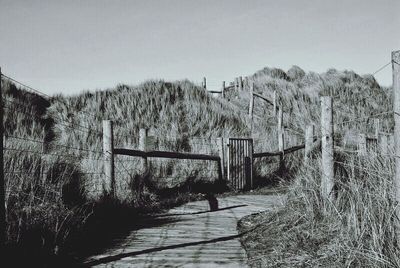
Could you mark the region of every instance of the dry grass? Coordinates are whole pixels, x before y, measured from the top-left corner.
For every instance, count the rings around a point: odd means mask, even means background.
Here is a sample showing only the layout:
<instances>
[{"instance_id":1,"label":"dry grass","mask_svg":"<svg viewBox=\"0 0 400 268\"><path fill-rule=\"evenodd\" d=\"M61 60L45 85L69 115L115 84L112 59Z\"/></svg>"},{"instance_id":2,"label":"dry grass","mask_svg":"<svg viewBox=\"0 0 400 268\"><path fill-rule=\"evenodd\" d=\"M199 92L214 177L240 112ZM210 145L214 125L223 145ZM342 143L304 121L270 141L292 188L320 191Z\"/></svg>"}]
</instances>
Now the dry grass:
<instances>
[{"instance_id":1,"label":"dry grass","mask_svg":"<svg viewBox=\"0 0 400 268\"><path fill-rule=\"evenodd\" d=\"M93 211L99 212L93 207L109 206L106 189L108 182L104 180L102 156L102 120L111 118L115 123L115 142L117 147L137 148L139 128L149 128L152 135L158 138L159 149L186 152L217 154L215 143L217 137L241 137L250 136L250 123L247 115L249 100L248 91L227 93L227 99L217 99L212 97L201 88L188 81L167 82L159 80L146 82L136 86L120 85L113 89L83 93L72 97L56 96L48 100L19 88L8 82L4 83L4 99L18 103L6 103L7 108L5 112L6 146L24 151L5 151L7 217L9 242L22 242L36 233L37 246L54 249L58 246L62 246L71 233L81 228ZM266 68L247 78L249 83L255 82L256 91L266 96L271 96L276 89L285 113L284 121L288 128L286 140L287 147L303 142L302 132L304 125L319 120L319 95L332 91L336 97L335 117L339 121L385 111L389 108L390 95L388 90L380 88L372 77L361 77L354 73L331 70L324 74L304 73L300 68L293 68L286 73L282 70ZM147 204L149 211L189 200L182 191L165 201L166 193L174 192L171 188L190 190L184 182L197 183L197 189L202 189L202 184L213 183L217 178L216 166L209 163L196 161L151 160L152 168L142 192L138 191L137 180L142 175L138 171L138 159L118 156L116 160L117 201L110 202L115 206L137 208ZM271 107L257 100L255 106L255 112L252 135L255 139L255 152L277 150L276 119L271 116ZM283 175L276 172L277 159L261 159L256 162L256 173L263 183L275 181ZM301 154L287 158L291 170L296 171ZM391 130L394 124L388 117L384 117L384 129ZM348 131L359 128L353 124L344 128ZM375 98L367 102L362 99L372 94ZM26 140L15 139L10 136L20 137Z\"/></svg>"}]
</instances>

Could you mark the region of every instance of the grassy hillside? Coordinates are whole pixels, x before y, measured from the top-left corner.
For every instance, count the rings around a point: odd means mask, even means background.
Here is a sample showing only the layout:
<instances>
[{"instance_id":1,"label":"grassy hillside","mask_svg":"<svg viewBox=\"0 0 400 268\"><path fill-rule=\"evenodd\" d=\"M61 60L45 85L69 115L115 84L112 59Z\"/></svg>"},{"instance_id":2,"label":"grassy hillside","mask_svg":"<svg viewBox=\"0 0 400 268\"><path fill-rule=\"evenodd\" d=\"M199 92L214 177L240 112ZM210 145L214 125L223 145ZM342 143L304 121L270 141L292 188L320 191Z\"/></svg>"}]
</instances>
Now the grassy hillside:
<instances>
[{"instance_id":1,"label":"grassy hillside","mask_svg":"<svg viewBox=\"0 0 400 268\"><path fill-rule=\"evenodd\" d=\"M136 86L120 85L112 89L84 93L70 97L59 95L49 99L26 91L4 80L6 147L15 149L5 151L7 216L9 241L22 241L39 232L46 247L62 244L74 229L78 229L95 210L95 204L106 200L108 183L103 177L102 142L102 119L114 120L115 147L137 148L139 128L150 128L150 135L157 137L157 149L187 152L217 154L216 137L255 137L255 152L277 150L276 119L272 115L272 107L259 100L255 100L255 113L252 134L248 117L249 91L227 91L227 98L214 98L203 89L189 81L166 82L161 81L148 81ZM335 123L390 110L390 91L379 86L372 76L361 76L349 71L342 72L330 70L322 74L306 73L296 66L285 72L278 69L266 68L247 78L247 87L254 82L256 91L270 98L275 89L283 108L287 147L303 142L303 128L310 123L319 124L319 97L329 92L335 96ZM117 200L126 207L163 206L167 201L161 197L167 188L188 190L190 185L215 182L218 177L216 164L198 161L152 159L150 174L141 174L138 170L139 158L116 156ZM263 185L285 174L277 172L277 159L262 159L255 162L256 175ZM346 135L368 125L364 123L358 125L353 123L337 129L337 141L341 142ZM287 167L294 172L301 162L301 152L287 157ZM383 116L383 131L390 131L394 126L389 116ZM141 180L145 184L144 189L140 184Z\"/></svg>"},{"instance_id":2,"label":"grassy hillside","mask_svg":"<svg viewBox=\"0 0 400 268\"><path fill-rule=\"evenodd\" d=\"M396 207L393 196L394 192L392 180L394 172L394 158L389 155L371 153L366 156L358 156L346 151L336 151L334 156L335 178L335 200L332 204L324 202L320 195L321 171L321 156L318 151L309 165L301 167L295 174L295 178L288 188L288 199L285 207L280 211L255 215L242 219L238 226L240 231L251 231L243 237L242 241L249 255L249 262L252 267L400 267L398 243L395 238L394 221L394 212ZM381 118L381 133L393 132L392 96L390 89L380 87L372 76L360 76L352 72L341 72L330 70L323 74L305 73L295 67L286 73L280 70L267 68L252 76L255 82L264 94L270 93L269 88L278 85L275 89L280 93L282 104L287 109L294 109L290 120L296 125L305 125L312 122L316 123L318 136L320 135L319 122L320 107L318 97L329 93L333 96L335 132L335 144L355 149L357 133L371 134L373 128L371 123L373 118Z\"/></svg>"}]
</instances>

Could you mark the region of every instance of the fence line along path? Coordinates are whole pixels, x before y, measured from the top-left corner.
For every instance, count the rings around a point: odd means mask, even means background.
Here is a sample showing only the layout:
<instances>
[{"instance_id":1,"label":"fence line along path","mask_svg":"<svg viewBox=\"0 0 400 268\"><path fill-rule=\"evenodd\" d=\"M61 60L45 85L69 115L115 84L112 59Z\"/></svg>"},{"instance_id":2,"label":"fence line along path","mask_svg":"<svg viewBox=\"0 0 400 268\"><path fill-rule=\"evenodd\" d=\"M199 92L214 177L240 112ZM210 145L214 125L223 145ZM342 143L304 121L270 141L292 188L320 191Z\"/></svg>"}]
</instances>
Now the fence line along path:
<instances>
[{"instance_id":1,"label":"fence line along path","mask_svg":"<svg viewBox=\"0 0 400 268\"><path fill-rule=\"evenodd\" d=\"M124 239L100 255L92 257L86 261L85 265L103 267L246 267L246 254L240 243L236 227L239 219L247 215L279 207L283 201L283 196L275 195L241 195L222 198L218 199L219 209L215 211L209 211L209 205L207 201L196 201L170 210L165 214L159 215L144 228L131 233Z\"/></svg>"}]
</instances>

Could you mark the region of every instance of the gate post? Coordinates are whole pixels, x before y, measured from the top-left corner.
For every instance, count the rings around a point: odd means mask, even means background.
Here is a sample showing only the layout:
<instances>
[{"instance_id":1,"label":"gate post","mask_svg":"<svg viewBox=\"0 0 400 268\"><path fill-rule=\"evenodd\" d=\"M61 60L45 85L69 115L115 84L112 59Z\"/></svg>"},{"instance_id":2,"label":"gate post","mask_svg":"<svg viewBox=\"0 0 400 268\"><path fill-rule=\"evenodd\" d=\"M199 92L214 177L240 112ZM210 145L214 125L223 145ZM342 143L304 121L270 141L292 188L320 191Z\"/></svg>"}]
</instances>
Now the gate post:
<instances>
[{"instance_id":1,"label":"gate post","mask_svg":"<svg viewBox=\"0 0 400 268\"><path fill-rule=\"evenodd\" d=\"M148 129L140 129L139 132L139 150L144 151L146 151L146 142L148 134ZM147 157L142 157L140 163L141 172L142 174L146 172L147 172L148 166L148 162Z\"/></svg>"},{"instance_id":2,"label":"gate post","mask_svg":"<svg viewBox=\"0 0 400 268\"><path fill-rule=\"evenodd\" d=\"M219 166L219 176L221 181L225 179L225 161L224 144L224 137L223 139L222 137L217 139L218 146L218 150L220 159Z\"/></svg>"},{"instance_id":3,"label":"gate post","mask_svg":"<svg viewBox=\"0 0 400 268\"><path fill-rule=\"evenodd\" d=\"M110 187L110 195L115 198L115 182L114 161L114 157L113 130L113 122L109 120L104 120L103 123L103 147L104 165L105 181L107 183L109 179Z\"/></svg>"}]
</instances>

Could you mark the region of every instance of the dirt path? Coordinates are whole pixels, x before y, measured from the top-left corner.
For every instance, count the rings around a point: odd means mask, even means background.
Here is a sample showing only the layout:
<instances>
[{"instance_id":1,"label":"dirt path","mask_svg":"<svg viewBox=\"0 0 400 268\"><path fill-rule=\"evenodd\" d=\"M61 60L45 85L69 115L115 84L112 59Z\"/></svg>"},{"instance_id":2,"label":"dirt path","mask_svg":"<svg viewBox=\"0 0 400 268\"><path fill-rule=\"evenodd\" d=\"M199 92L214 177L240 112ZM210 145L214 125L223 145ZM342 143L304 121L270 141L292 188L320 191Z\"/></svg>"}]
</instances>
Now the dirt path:
<instances>
[{"instance_id":1,"label":"dirt path","mask_svg":"<svg viewBox=\"0 0 400 268\"><path fill-rule=\"evenodd\" d=\"M218 200L219 204L219 210L210 212L207 201L197 201L169 210L167 214L160 215L147 224L148 227L133 232L123 240L118 242L114 247L107 250L102 254L92 257L86 261L87 266L110 267L229 267L246 267L246 254L239 241L236 226L239 219L250 214L275 208L282 203L282 197L277 195L241 195L222 198Z\"/></svg>"}]
</instances>

